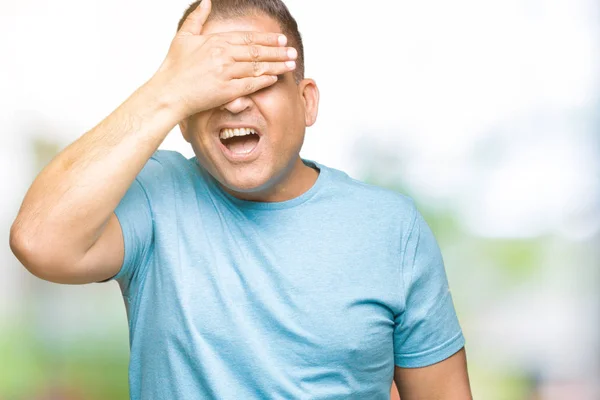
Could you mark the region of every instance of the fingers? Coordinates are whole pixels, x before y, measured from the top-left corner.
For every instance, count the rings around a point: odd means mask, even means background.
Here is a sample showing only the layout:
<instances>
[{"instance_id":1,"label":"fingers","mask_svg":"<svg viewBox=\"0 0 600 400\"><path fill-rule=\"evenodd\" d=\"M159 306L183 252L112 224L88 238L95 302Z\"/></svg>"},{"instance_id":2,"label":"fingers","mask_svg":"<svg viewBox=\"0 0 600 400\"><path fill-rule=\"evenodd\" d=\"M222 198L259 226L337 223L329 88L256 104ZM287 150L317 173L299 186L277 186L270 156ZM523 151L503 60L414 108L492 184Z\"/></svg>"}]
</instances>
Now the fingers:
<instances>
[{"instance_id":1,"label":"fingers","mask_svg":"<svg viewBox=\"0 0 600 400\"><path fill-rule=\"evenodd\" d=\"M233 80L232 82L235 92L235 97L240 97L249 95L255 92L272 85L278 80L276 75L264 75L257 77L249 77L238 79Z\"/></svg>"},{"instance_id":2,"label":"fingers","mask_svg":"<svg viewBox=\"0 0 600 400\"><path fill-rule=\"evenodd\" d=\"M202 31L203 26L206 22L211 11L211 0L202 0L200 4L190 13L182 25L179 33L183 34L192 35L200 35Z\"/></svg>"},{"instance_id":3,"label":"fingers","mask_svg":"<svg viewBox=\"0 0 600 400\"><path fill-rule=\"evenodd\" d=\"M218 34L225 39L224 40L233 45L252 45L275 46L285 46L287 43L287 39L285 35L277 33L272 33L248 31L249 32L229 32Z\"/></svg>"},{"instance_id":4,"label":"fingers","mask_svg":"<svg viewBox=\"0 0 600 400\"><path fill-rule=\"evenodd\" d=\"M233 78L259 77L263 75L272 75L277 76L293 70L295 69L296 65L295 61L277 62L266 62L255 61L251 62L237 62L231 65L228 69L228 74Z\"/></svg>"},{"instance_id":5,"label":"fingers","mask_svg":"<svg viewBox=\"0 0 600 400\"><path fill-rule=\"evenodd\" d=\"M235 61L244 61L248 62L253 61L291 61L296 59L298 55L296 49L289 47L279 47L256 45L255 44L246 46L238 45L231 46L230 54Z\"/></svg>"}]
</instances>

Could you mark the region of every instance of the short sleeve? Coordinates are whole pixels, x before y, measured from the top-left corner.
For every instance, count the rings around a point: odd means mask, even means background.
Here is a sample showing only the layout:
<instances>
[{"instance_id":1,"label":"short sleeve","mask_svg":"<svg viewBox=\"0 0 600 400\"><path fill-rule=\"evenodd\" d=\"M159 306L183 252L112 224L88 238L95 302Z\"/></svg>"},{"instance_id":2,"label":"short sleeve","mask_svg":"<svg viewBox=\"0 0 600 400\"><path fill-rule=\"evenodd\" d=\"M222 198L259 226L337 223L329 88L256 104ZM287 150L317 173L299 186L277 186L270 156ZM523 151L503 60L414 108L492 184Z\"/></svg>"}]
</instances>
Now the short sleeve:
<instances>
[{"instance_id":1,"label":"short sleeve","mask_svg":"<svg viewBox=\"0 0 600 400\"><path fill-rule=\"evenodd\" d=\"M464 339L454 307L441 253L437 242L430 228L420 213L415 209L411 228L405 236L401 257L402 263L402 278L405 284L405 309L395 317L394 340L394 359L397 366L407 368L423 367L442 361L460 350L464 345Z\"/></svg>"},{"instance_id":2,"label":"short sleeve","mask_svg":"<svg viewBox=\"0 0 600 400\"><path fill-rule=\"evenodd\" d=\"M135 179L115 210L115 213L119 221L123 235L124 241L124 259L123 264L120 270L112 279L118 281L124 295L128 295L130 284L151 252L153 237L153 222L149 199L139 177Z\"/></svg>"}]
</instances>

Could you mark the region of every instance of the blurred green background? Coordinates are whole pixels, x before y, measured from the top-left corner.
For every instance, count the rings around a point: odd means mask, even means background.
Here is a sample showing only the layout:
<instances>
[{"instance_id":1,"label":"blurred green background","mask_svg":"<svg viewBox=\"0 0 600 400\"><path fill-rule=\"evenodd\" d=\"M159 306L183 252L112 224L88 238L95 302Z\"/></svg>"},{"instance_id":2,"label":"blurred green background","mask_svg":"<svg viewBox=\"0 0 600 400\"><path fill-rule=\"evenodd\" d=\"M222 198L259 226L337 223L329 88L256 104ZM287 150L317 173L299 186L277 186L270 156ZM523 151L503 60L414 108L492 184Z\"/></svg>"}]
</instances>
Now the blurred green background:
<instances>
[{"instance_id":1,"label":"blurred green background","mask_svg":"<svg viewBox=\"0 0 600 400\"><path fill-rule=\"evenodd\" d=\"M366 7L355 1L308 2L286 1L298 21L305 40L307 75L316 79L321 91L320 121L308 130L302 156L345 171L361 180L411 195L431 226L441 246L454 299L467 342L470 375L475 398L489 400L567 399L600 400L600 161L599 6L590 0L554 1L425 1L416 3L375 0ZM20 2L0 1L0 49L6 57L0 77L0 175L0 234L4 244L0 251L0 400L45 399L127 399L128 333L124 306L117 283L71 286L51 284L30 276L8 249L8 231L31 180L55 154L102 119L153 73L166 53L176 23L188 2L76 2L72 0ZM194 155L175 130L161 147Z\"/></svg>"}]
</instances>

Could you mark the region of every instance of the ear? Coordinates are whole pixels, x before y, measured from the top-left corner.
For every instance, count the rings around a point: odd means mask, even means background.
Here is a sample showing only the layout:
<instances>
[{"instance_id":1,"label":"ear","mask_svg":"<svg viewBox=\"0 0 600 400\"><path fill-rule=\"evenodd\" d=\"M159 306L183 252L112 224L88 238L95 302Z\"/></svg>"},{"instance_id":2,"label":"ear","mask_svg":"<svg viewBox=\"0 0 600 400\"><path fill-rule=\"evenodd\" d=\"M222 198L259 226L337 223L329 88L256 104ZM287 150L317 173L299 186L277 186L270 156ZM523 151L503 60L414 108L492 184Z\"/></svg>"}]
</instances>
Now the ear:
<instances>
[{"instance_id":1,"label":"ear","mask_svg":"<svg viewBox=\"0 0 600 400\"><path fill-rule=\"evenodd\" d=\"M301 97L303 101L305 114L305 123L307 127L313 125L316 121L318 113L319 99L319 91L315 81L312 79L303 79L298 85L298 89L300 93Z\"/></svg>"},{"instance_id":2,"label":"ear","mask_svg":"<svg viewBox=\"0 0 600 400\"><path fill-rule=\"evenodd\" d=\"M188 125L188 119L183 119L178 125L184 139L189 143L190 143L190 140L189 135L187 131Z\"/></svg>"}]
</instances>

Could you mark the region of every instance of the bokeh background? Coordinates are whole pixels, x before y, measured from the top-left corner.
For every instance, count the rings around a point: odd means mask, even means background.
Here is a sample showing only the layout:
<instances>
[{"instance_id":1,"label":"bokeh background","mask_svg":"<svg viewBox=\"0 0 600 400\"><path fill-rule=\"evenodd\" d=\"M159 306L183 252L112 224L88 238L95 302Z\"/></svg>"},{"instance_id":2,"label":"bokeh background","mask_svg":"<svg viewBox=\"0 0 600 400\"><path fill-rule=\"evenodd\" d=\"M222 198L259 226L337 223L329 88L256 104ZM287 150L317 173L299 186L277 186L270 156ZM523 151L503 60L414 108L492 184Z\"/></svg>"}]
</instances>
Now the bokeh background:
<instances>
[{"instance_id":1,"label":"bokeh background","mask_svg":"<svg viewBox=\"0 0 600 400\"><path fill-rule=\"evenodd\" d=\"M305 40L307 75L316 79L322 93L319 122L308 131L302 156L345 171L356 178L412 195L440 242L455 302L466 338L471 380L475 398L489 400L551 399L600 400L600 55L600 6L596 0L427 0L316 1L288 0L287 4L298 21ZM117 283L72 286L47 283L30 275L9 251L8 232L23 197L36 174L56 153L97 124L155 72L165 56L177 22L189 2L181 0L162 1L0 0L0 399L127 399L128 337L124 306ZM194 155L177 130L173 131L161 147Z\"/></svg>"}]
</instances>

